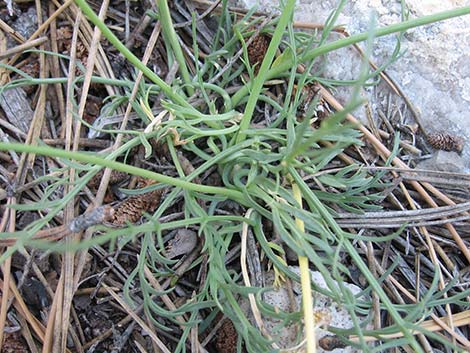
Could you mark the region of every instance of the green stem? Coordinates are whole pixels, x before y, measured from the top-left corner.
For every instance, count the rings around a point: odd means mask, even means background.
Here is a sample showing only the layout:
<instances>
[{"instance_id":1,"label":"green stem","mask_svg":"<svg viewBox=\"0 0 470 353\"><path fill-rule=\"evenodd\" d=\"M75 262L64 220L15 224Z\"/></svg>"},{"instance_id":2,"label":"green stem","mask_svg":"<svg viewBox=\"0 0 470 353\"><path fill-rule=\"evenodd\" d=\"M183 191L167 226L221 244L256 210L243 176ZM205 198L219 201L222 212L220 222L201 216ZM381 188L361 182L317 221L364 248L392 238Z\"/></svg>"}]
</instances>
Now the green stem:
<instances>
[{"instance_id":1,"label":"green stem","mask_svg":"<svg viewBox=\"0 0 470 353\"><path fill-rule=\"evenodd\" d=\"M166 45L170 44L174 54L175 58L179 65L179 69L183 79L187 86L186 87L188 95L191 96L194 94L194 90L192 86L192 80L187 67L184 56L183 52L177 38L176 32L173 25L170 12L168 5L167 0L156 0L157 5L159 10L159 18L162 24L162 29L165 36L169 43L165 43Z\"/></svg>"},{"instance_id":2,"label":"green stem","mask_svg":"<svg viewBox=\"0 0 470 353\"><path fill-rule=\"evenodd\" d=\"M406 21L380 28L375 31L375 37L379 37L408 30L412 28L468 14L470 14L470 7L462 7L464 8L459 8ZM366 40L370 34L366 33L361 33L329 43L323 45L312 50L304 56L302 58L302 62L310 61L319 56L338 49L344 47ZM267 80L273 79L292 67L293 61L286 58L284 61L267 72ZM232 97L232 106L236 107L243 98L247 95L254 83L247 83Z\"/></svg>"},{"instance_id":3,"label":"green stem","mask_svg":"<svg viewBox=\"0 0 470 353\"><path fill-rule=\"evenodd\" d=\"M119 40L103 22L98 17L85 1L86 0L76 0L76 2L86 16L100 29L102 33L117 50L126 57L126 59L143 73L149 79L160 87L163 92L168 98L182 106L187 107L191 107L191 106L186 100L186 99L173 91L172 87L167 84L156 74L146 66L122 43Z\"/></svg>"},{"instance_id":4,"label":"green stem","mask_svg":"<svg viewBox=\"0 0 470 353\"><path fill-rule=\"evenodd\" d=\"M295 0L288 0L283 10L280 18L275 30L269 46L260 68L257 76L254 80L248 101L244 113L243 117L240 123L240 129L236 139L237 144L241 142L246 138L245 130L247 130L249 126L260 94L267 76L269 76L269 68L272 63L280 43L286 27L291 19L295 5Z\"/></svg>"},{"instance_id":5,"label":"green stem","mask_svg":"<svg viewBox=\"0 0 470 353\"><path fill-rule=\"evenodd\" d=\"M33 153L45 156L74 160L85 163L89 163L93 165L98 165L120 171L130 174L154 180L163 184L166 184L197 192L222 195L241 203L246 204L243 200L243 194L238 191L225 188L202 185L189 182L184 180L171 177L158 173L139 168L122 163L102 158L95 155L78 152L74 152L43 146L33 146L15 143L6 143L0 142L0 150L7 151L12 151L28 153Z\"/></svg>"}]
</instances>

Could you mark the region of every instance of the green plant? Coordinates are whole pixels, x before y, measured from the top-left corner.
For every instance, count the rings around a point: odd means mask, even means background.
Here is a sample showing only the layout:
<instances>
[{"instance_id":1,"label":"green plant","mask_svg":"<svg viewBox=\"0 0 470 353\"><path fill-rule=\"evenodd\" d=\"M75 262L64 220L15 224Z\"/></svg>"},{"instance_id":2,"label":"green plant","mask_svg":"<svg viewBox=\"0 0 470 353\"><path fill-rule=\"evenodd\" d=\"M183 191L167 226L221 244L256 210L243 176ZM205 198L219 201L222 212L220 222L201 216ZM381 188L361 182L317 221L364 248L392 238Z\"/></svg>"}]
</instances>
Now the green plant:
<instances>
[{"instance_id":1,"label":"green plant","mask_svg":"<svg viewBox=\"0 0 470 353\"><path fill-rule=\"evenodd\" d=\"M273 35L258 74L254 76L245 53L242 64L231 61L242 41L248 39L253 31L248 16L235 24L224 0L216 39L224 36L224 41L215 40L210 54L202 64L191 62L197 69L192 77L173 27L167 1L159 0L160 16L169 56L178 62L182 80L167 84L147 67L128 49L124 46L83 0L76 0L77 4L116 49L151 81L139 89L140 105L132 102L145 131L106 130L115 134L126 134L127 142L108 156L18 144L0 143L0 149L58 158L66 165L58 172L62 173L72 167L83 173L76 176L75 189L61 198L55 198L54 192L62 186L60 180L49 179L41 200L29 205L11 205L18 210L50 209L46 216L20 232L1 234L5 238L17 237L18 241L0 260L7 258L11 252L30 244L64 251L64 244L46 244L31 240L32 236L59 213L65 204L75 197L102 166L157 181L170 190L153 215L147 215L143 224L115 230L98 226L97 237L71 245L75 251L110 242L121 248L139 238L140 250L137 266L128 279L124 292L128 300L132 302L131 283L139 284L145 311L156 327L166 330L159 317L181 327L181 337L174 352L186 351L185 342L193 326L209 327L215 315L199 318L198 313L208 309L222 312L234 322L243 343L249 352L273 351L271 340L253 325L241 307L239 298L260 293L260 289L241 285L239 273L226 267L225 260L231 245L238 238L244 224L249 224L263 252L280 274L299 280L282 259L283 249L275 244L263 224L270 221L283 243L300 257L305 278L308 261L321 272L328 285L327 295L346 306L357 325L349 331L336 330L346 341L350 335L358 335L359 343L349 342L367 351L365 336L378 336L396 332L404 334L402 340L388 340L382 348L408 345L418 352L424 351L412 333L419 328L419 320L436 301L443 300L446 291L438 292L435 281L420 302L403 305L394 304L382 287L385 277L375 278L354 244L361 237L338 226L333 205L358 213L377 207L378 194L386 184L380 183L381 174L374 176L347 167L321 178L322 184L337 189L333 194L311 188L302 177L320 171L351 145L362 145L357 127L345 121L346 116L362 103L356 96L343 111L338 111L314 129L307 118L298 120L297 111L302 101L302 90L309 82L320 80L309 70L298 72L299 64L310 69L316 59L329 52L355 43L398 32L470 12L469 7L407 21L384 28L371 28L370 32L327 43L312 34L294 32L292 16L295 1L287 0L280 17L266 25L266 31ZM195 227L204 246L188 268L202 267L208 277L192 298L176 309L165 309L163 304L155 299L168 292L157 290L151 278L170 279L173 287L180 277L172 268L174 261L164 257L164 234L183 227ZM364 293L376 292L382 309L387 310L394 323L390 327L368 332L358 316L373 305L352 295L341 283L351 275L349 269L338 261L339 252L346 252L368 282ZM144 145L148 156L152 151L151 139L156 139L167 146L177 175L169 176L115 161L130 153L135 146ZM148 132L150 99L160 93L165 97L160 106L172 116ZM186 174L170 135L185 143L180 148L199 162L197 168ZM164 223L158 221L180 198L184 218ZM122 87L125 92L123 100L128 101L133 82L93 77L93 81ZM261 102L275 119L261 127L255 127L256 109ZM269 96L266 81L283 79L284 100ZM220 175L222 186L203 185L194 181L213 169ZM265 314L281 318L284 322L299 321L299 315L275 311L258 301ZM61 83L66 79L38 80L26 77L4 88L27 84ZM229 199L244 210L229 216L217 211ZM221 67L220 62L226 62L228 66L218 81L209 83ZM364 85L370 74L365 64L363 73L356 83L357 87ZM234 94L227 93L233 82L244 83ZM451 347L456 348L438 336L423 332ZM193 38L196 43L197 23L193 18ZM245 82L244 71L251 72L250 81ZM325 37L332 28L333 22L325 28ZM200 99L196 105L186 94ZM317 47L304 45L319 42ZM181 325L180 317L188 318Z\"/></svg>"}]
</instances>

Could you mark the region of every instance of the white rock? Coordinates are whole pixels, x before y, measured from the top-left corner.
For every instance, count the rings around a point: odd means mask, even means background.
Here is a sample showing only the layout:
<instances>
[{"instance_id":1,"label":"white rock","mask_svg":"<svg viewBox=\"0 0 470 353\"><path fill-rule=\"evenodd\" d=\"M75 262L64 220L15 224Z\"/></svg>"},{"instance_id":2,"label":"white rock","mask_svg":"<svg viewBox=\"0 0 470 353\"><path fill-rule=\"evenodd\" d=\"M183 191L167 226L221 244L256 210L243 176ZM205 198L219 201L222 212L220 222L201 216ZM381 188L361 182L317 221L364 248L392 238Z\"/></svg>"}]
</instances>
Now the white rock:
<instances>
[{"instance_id":1,"label":"white rock","mask_svg":"<svg viewBox=\"0 0 470 353\"><path fill-rule=\"evenodd\" d=\"M347 329L353 327L353 322L348 312L345 308L328 297L316 292L312 292L314 299L314 311L323 321L316 330L316 336L317 340L332 333L323 328L327 325L334 327ZM279 330L280 321L268 317L263 317L263 322L266 328L277 340L280 347L286 349L297 346L303 337L302 332L295 326L283 327ZM282 287L264 294L263 299L266 303L284 311L291 311L291 305L287 288ZM321 273L317 271L310 271L312 283L321 288L328 289L327 285ZM301 309L302 295L301 287L299 283L293 283L293 291L297 311ZM333 349L334 350L328 352L339 353L355 353L359 351L351 347ZM343 282L343 284L354 295L362 290L355 285ZM274 277L272 273L268 273L266 277L266 287L273 286ZM290 270L299 275L299 267L289 266ZM317 352L322 353L326 351L317 346ZM304 352L301 349L296 352Z\"/></svg>"},{"instance_id":2,"label":"white rock","mask_svg":"<svg viewBox=\"0 0 470 353\"><path fill-rule=\"evenodd\" d=\"M444 131L464 137L467 145L463 153L466 170L470 172L470 111L469 107L470 97L470 16L464 16L413 29L407 32L401 45L404 54L400 59L387 69L387 73L400 85L410 100L421 113L421 118L427 132ZM378 25L383 26L399 22L401 18L401 6L399 0L362 0L347 2L337 22L345 26L351 34L367 31L370 21L370 14L375 13ZM328 55L328 65L323 76L333 79L349 79L355 77L359 61L357 54L347 50L342 50ZM339 2L335 0L298 0L294 17L299 21L318 23L324 23L330 13ZM410 18L415 18L467 5L469 0L409 0ZM395 45L395 34L376 39L372 59L380 65L391 55ZM274 11L277 7L278 1L260 0L243 0L250 5L258 3L261 10ZM340 89L334 94L344 102L348 100L349 95L347 89ZM370 100L384 98L372 90L368 90ZM358 110L357 115L365 114Z\"/></svg>"}]
</instances>

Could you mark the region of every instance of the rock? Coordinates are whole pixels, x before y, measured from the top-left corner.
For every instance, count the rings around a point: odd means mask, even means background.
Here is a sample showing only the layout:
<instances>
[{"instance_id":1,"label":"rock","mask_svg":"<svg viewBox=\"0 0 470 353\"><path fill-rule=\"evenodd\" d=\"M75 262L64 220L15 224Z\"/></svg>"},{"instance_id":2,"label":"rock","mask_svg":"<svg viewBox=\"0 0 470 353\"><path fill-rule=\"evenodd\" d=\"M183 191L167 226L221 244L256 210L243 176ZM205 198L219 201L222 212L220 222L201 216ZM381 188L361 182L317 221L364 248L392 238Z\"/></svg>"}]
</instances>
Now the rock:
<instances>
[{"instance_id":1,"label":"rock","mask_svg":"<svg viewBox=\"0 0 470 353\"><path fill-rule=\"evenodd\" d=\"M348 312L345 308L328 297L317 292L313 292L314 300L314 311L318 328L316 330L316 338L319 340L326 336L330 336L333 334L322 327L329 325L334 327L347 329L353 327L353 322ZM266 328L277 340L278 345L282 348L292 348L299 344L299 327L294 325L288 326L284 326L279 330L280 321L269 317L263 317L263 322ZM283 287L264 293L263 299L266 303L284 311L291 311L291 304L287 289ZM312 282L320 288L328 289L327 285L321 273L317 271L310 271ZM293 283L293 288L296 310L300 310L302 298L301 287L299 283ZM337 348L330 352L339 353L354 353L360 351L351 347ZM362 290L355 285L343 282L343 285L350 290L353 295L358 293ZM273 273L268 273L266 277L267 287L272 286L274 278ZM299 275L299 268L294 266L289 266L290 270ZM317 352L322 353L326 352L321 347L317 347ZM301 344L295 352L303 352Z\"/></svg>"},{"instance_id":2,"label":"rock","mask_svg":"<svg viewBox=\"0 0 470 353\"><path fill-rule=\"evenodd\" d=\"M178 256L183 255L189 254L197 246L198 240L197 233L189 229L179 228L175 236L170 240L166 250L167 252L167 258L172 259Z\"/></svg>"},{"instance_id":3,"label":"rock","mask_svg":"<svg viewBox=\"0 0 470 353\"><path fill-rule=\"evenodd\" d=\"M37 28L37 15L35 7L31 6L32 7L28 7L28 10L19 14L18 17L13 24L12 27L22 35L26 40L34 33Z\"/></svg>"},{"instance_id":4,"label":"rock","mask_svg":"<svg viewBox=\"0 0 470 353\"><path fill-rule=\"evenodd\" d=\"M418 169L424 169L440 171L460 173L463 173L465 169L463 158L459 156L456 152L449 152L440 150L435 152L431 158L423 161L419 163L416 167Z\"/></svg>"},{"instance_id":5,"label":"rock","mask_svg":"<svg viewBox=\"0 0 470 353\"><path fill-rule=\"evenodd\" d=\"M470 109L470 53L468 49L470 45L470 16L464 16L420 27L407 31L401 43L401 57L385 70L401 88L421 114L422 123L427 132L439 130L458 135L463 135L467 146L464 150L463 155L466 172L470 171ZM375 14L377 25L382 26L401 22L401 1L380 0L364 0L360 1L347 1L337 21L338 25L343 25L351 35L367 31L369 27L371 14ZM361 59L353 49L342 49L327 55L327 63L321 76L331 79L344 80L356 78ZM322 24L339 2L335 0L298 0L294 16L295 20ZM468 0L431 0L427 1L411 0L406 2L410 11L410 19L468 5ZM387 61L396 46L396 34L375 39L371 58L379 65ZM383 107L389 94L382 84L367 88L365 92L373 108ZM259 9L266 11L277 11L278 2L266 0L243 0L247 8L259 3ZM350 91L347 87L340 87L335 95L343 103L349 99ZM359 110L354 112L360 120L365 121L363 111Z\"/></svg>"},{"instance_id":6,"label":"rock","mask_svg":"<svg viewBox=\"0 0 470 353\"><path fill-rule=\"evenodd\" d=\"M11 89L6 90L0 93L0 108L2 108L7 118L11 124L19 128L23 133L28 133L30 126L34 116L34 113L31 107L30 103L24 90L20 87L16 87Z\"/></svg>"}]
</instances>

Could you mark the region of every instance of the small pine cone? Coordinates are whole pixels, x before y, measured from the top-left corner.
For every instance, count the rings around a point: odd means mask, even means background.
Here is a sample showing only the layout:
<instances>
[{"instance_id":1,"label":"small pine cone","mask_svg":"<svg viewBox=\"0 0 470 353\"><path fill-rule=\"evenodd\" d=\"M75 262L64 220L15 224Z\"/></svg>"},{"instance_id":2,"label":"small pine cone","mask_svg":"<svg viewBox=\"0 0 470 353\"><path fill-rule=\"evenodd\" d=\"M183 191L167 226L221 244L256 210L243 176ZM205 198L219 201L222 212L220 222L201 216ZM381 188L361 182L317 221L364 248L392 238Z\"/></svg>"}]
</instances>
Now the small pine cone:
<instances>
[{"instance_id":1,"label":"small pine cone","mask_svg":"<svg viewBox=\"0 0 470 353\"><path fill-rule=\"evenodd\" d=\"M226 319L220 328L218 329L217 334L216 341L215 345L216 345L217 352L222 353L237 353L237 346L238 334L231 320Z\"/></svg>"},{"instance_id":2,"label":"small pine cone","mask_svg":"<svg viewBox=\"0 0 470 353\"><path fill-rule=\"evenodd\" d=\"M427 139L429 143L433 148L446 151L455 151L461 153L464 146L464 142L463 138L446 133L442 132L438 132L440 133L435 133L428 135Z\"/></svg>"},{"instance_id":3,"label":"small pine cone","mask_svg":"<svg viewBox=\"0 0 470 353\"><path fill-rule=\"evenodd\" d=\"M252 67L256 65L255 69L255 73L257 73L259 69L267 51L268 47L270 43L270 38L262 34L260 34L255 37L247 49L248 53L249 62Z\"/></svg>"},{"instance_id":4,"label":"small pine cone","mask_svg":"<svg viewBox=\"0 0 470 353\"><path fill-rule=\"evenodd\" d=\"M13 332L11 333L5 333L4 340L2 347L0 349L0 353L29 353L29 350L23 338L20 333L21 332Z\"/></svg>"},{"instance_id":5,"label":"small pine cone","mask_svg":"<svg viewBox=\"0 0 470 353\"><path fill-rule=\"evenodd\" d=\"M144 212L151 212L155 210L160 201L162 193L162 189L158 189L144 194L131 196L122 202L116 207L112 223L115 225L123 225L127 223L135 223L140 219Z\"/></svg>"},{"instance_id":6,"label":"small pine cone","mask_svg":"<svg viewBox=\"0 0 470 353\"><path fill-rule=\"evenodd\" d=\"M330 351L334 350L338 348L344 348L347 346L336 336L325 336L319 340L319 347L326 351Z\"/></svg>"},{"instance_id":7,"label":"small pine cone","mask_svg":"<svg viewBox=\"0 0 470 353\"><path fill-rule=\"evenodd\" d=\"M109 181L110 186L111 185L119 183L124 180L128 177L127 173L114 170L112 170ZM96 190L99 186L103 177L104 173L104 169L103 169L98 172L98 173L94 175L87 185L91 188Z\"/></svg>"}]
</instances>

